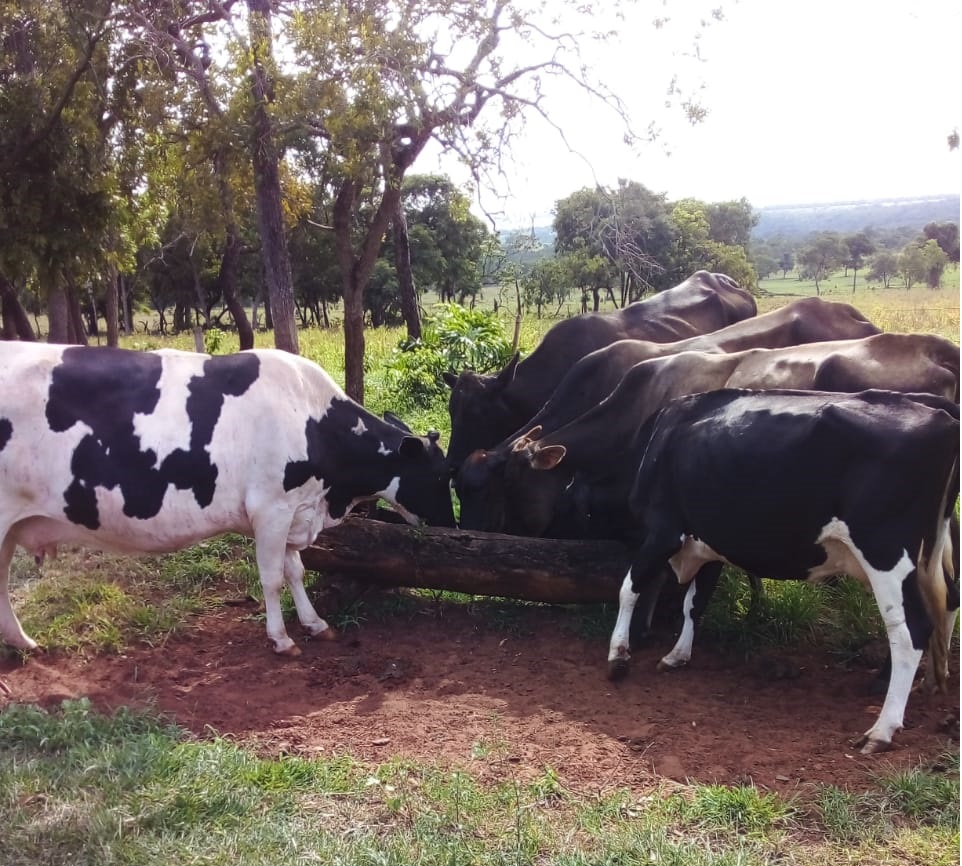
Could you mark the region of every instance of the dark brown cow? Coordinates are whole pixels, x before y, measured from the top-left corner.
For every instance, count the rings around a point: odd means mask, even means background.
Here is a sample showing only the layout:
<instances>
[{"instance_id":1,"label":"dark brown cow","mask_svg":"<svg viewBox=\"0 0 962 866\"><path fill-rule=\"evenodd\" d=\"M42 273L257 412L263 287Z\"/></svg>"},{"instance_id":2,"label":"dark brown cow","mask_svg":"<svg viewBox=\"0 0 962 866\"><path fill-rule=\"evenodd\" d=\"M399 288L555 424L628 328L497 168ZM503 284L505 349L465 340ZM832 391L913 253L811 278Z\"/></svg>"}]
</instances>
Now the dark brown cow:
<instances>
[{"instance_id":1,"label":"dark brown cow","mask_svg":"<svg viewBox=\"0 0 962 866\"><path fill-rule=\"evenodd\" d=\"M611 313L590 313L561 321L550 329L533 352L519 364L518 355L497 375L479 375L471 371L445 374L445 380L452 389L449 404L452 431L447 460L454 470L472 450L493 446L535 414L573 364L590 352L619 340L630 338L665 343L713 331L755 315L757 308L752 295L725 275L698 271L680 285Z\"/></svg>"},{"instance_id":2,"label":"dark brown cow","mask_svg":"<svg viewBox=\"0 0 962 866\"><path fill-rule=\"evenodd\" d=\"M754 348L776 348L832 340L856 339L881 333L852 305L812 297L798 300L772 311L731 325L711 333L663 344L639 340L622 340L588 354L571 367L541 410L492 449L473 451L462 464L455 476L455 487L461 503L461 528L498 531L497 521L489 515L489 495L515 438L537 424L549 432L573 420L608 396L631 367L642 361L690 350L706 352L731 352Z\"/></svg>"}]
</instances>

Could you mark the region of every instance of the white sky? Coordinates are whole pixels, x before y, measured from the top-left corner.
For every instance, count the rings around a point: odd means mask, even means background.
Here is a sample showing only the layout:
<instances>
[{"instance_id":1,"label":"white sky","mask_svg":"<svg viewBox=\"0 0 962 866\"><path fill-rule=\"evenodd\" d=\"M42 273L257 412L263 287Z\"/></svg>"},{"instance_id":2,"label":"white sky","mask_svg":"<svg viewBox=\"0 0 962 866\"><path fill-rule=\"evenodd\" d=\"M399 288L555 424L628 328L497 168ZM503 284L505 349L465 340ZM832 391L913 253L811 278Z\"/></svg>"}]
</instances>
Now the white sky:
<instances>
[{"instance_id":1,"label":"white sky","mask_svg":"<svg viewBox=\"0 0 962 866\"><path fill-rule=\"evenodd\" d=\"M611 112L568 89L550 93L549 113L583 157L568 152L554 131L542 123L530 122L522 146L514 147L509 198L502 202L489 192L481 195L487 209L500 212L499 224L547 224L555 201L584 186L614 185L620 176L636 181L675 200L688 196L710 201L746 198L756 206L960 192L962 151L949 152L945 139L955 126L962 129L959 90L960 7L956 0L713 0L724 9L725 21L712 24L700 40L701 63L687 57L692 29L678 19L692 8L691 0L647 1L621 29L621 41L598 50L591 62L596 74L626 102L636 131L644 131L653 120L664 130L661 140L632 151L621 143L621 128ZM701 100L710 113L703 123L690 127L678 111L663 108L666 86L675 72L687 90L704 81ZM670 27L657 32L650 22L658 15L676 16ZM417 172L439 169L426 153L413 169ZM442 161L440 168L458 176Z\"/></svg>"}]
</instances>

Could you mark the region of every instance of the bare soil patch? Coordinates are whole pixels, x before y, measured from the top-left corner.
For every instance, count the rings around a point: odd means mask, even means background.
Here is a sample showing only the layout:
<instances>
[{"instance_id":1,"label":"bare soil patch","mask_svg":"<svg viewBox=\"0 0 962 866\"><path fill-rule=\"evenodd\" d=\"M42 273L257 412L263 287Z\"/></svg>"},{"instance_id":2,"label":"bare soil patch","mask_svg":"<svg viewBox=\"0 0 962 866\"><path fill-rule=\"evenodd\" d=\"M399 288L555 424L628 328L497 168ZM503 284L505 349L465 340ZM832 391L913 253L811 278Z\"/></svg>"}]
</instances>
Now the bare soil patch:
<instances>
[{"instance_id":1,"label":"bare soil patch","mask_svg":"<svg viewBox=\"0 0 962 866\"><path fill-rule=\"evenodd\" d=\"M53 707L64 699L88 696L97 708L154 707L199 736L226 735L267 754L349 755L377 763L395 756L468 769L484 778L534 778L550 766L570 789L593 793L620 787L648 788L660 778L706 783L752 784L791 795L825 783L853 789L870 787L875 774L934 760L958 742L959 663L954 657L949 695L932 695L917 687L908 704L905 729L896 737L895 748L882 756L862 757L849 742L872 724L882 699L870 689L873 671L863 663L845 664L820 647L780 650L746 661L699 639L689 668L669 673L655 673L656 661L671 647L671 633L656 634L634 652L631 673L625 681L611 684L605 677L607 637L574 637L568 608L529 605L500 625L470 605L424 601L395 617L380 616L343 632L336 641L307 641L297 659L278 658L268 650L256 602L227 605L197 619L189 631L159 647L140 647L120 656L81 657L46 654L0 661L0 676L12 690L11 700Z\"/></svg>"}]
</instances>

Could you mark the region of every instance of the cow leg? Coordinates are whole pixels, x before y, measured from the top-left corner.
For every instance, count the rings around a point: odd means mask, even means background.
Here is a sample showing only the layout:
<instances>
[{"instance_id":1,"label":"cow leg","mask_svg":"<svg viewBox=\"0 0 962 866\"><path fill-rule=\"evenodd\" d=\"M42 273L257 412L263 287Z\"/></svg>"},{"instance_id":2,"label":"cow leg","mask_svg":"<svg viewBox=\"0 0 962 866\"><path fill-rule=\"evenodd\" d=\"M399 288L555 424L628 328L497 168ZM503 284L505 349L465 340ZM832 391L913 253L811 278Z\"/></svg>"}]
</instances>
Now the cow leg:
<instances>
[{"instance_id":1,"label":"cow leg","mask_svg":"<svg viewBox=\"0 0 962 866\"><path fill-rule=\"evenodd\" d=\"M332 628L318 615L305 590L303 582L304 568L299 549L288 547L284 563L284 577L290 590L301 625L313 636L321 636L325 639L332 639L337 636Z\"/></svg>"},{"instance_id":2,"label":"cow leg","mask_svg":"<svg viewBox=\"0 0 962 866\"><path fill-rule=\"evenodd\" d=\"M670 652L658 662L657 669L663 671L674 669L686 665L690 659L694 635L694 625L695 619L693 614L694 602L698 587L696 577L689 585L683 601L683 623L681 632L675 645Z\"/></svg>"},{"instance_id":3,"label":"cow leg","mask_svg":"<svg viewBox=\"0 0 962 866\"><path fill-rule=\"evenodd\" d=\"M608 660L608 678L612 680L622 679L628 673L628 664L630 660L630 629L632 616L639 594L633 590L632 571L630 567L619 590L619 610L610 642Z\"/></svg>"},{"instance_id":4,"label":"cow leg","mask_svg":"<svg viewBox=\"0 0 962 866\"><path fill-rule=\"evenodd\" d=\"M691 581L683 601L683 624L681 633L673 649L659 661L657 668L660 672L683 666L690 661L695 629L717 587L723 566L722 562L709 562L702 566Z\"/></svg>"},{"instance_id":5,"label":"cow leg","mask_svg":"<svg viewBox=\"0 0 962 866\"><path fill-rule=\"evenodd\" d=\"M265 603L267 633L274 646L275 653L294 656L300 654L300 650L286 632L280 601L280 595L285 583L285 562L287 554L286 531L278 531L276 525L255 527L256 560Z\"/></svg>"},{"instance_id":6,"label":"cow leg","mask_svg":"<svg viewBox=\"0 0 962 866\"><path fill-rule=\"evenodd\" d=\"M0 546L0 635L6 643L18 649L27 651L36 649L38 644L25 633L12 607L9 594L9 587L10 569L16 545L11 535L7 534Z\"/></svg>"},{"instance_id":7,"label":"cow leg","mask_svg":"<svg viewBox=\"0 0 962 866\"><path fill-rule=\"evenodd\" d=\"M914 566L906 554L891 571L883 572L873 568L863 561L865 572L874 593L888 636L891 660L891 671L888 690L877 722L854 743L865 755L887 750L895 733L903 727L904 712L915 675L924 651L915 647L909 627L903 598L915 598L917 594L903 594L903 583L907 580L917 580ZM919 598L918 610L912 612L913 619L919 617L928 618Z\"/></svg>"}]
</instances>

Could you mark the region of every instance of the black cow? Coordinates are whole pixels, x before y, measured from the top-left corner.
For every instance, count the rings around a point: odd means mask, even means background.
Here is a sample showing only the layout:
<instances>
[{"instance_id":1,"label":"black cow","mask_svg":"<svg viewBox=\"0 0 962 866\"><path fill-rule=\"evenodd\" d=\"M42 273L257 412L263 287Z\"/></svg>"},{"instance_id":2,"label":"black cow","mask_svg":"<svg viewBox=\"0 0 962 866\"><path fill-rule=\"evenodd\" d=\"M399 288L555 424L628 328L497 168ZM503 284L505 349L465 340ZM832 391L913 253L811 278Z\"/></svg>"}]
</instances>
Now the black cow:
<instances>
[{"instance_id":1,"label":"black cow","mask_svg":"<svg viewBox=\"0 0 962 866\"><path fill-rule=\"evenodd\" d=\"M561 321L549 329L533 352L520 363L518 354L498 375L480 375L467 370L460 374L446 373L444 379L452 389L449 401L451 432L448 460L454 470L472 450L493 446L532 417L545 402L570 367L589 352L622 339L631 338L661 343L710 332L755 315L757 308L752 295L725 275L698 271L680 285L611 313L590 313Z\"/></svg>"},{"instance_id":2,"label":"black cow","mask_svg":"<svg viewBox=\"0 0 962 866\"><path fill-rule=\"evenodd\" d=\"M688 583L706 563L723 562L776 579L816 580L844 572L872 590L888 633L893 670L881 714L858 742L865 754L887 749L895 732L901 729L908 695L926 643L936 683L944 690L947 674L948 648L956 612L947 610L944 561L950 541L949 522L959 490L959 405L936 397L873 391L852 394L788 391L762 392L726 389L673 400L654 417L633 449L623 456L623 471L634 478L628 506L644 540L635 547L620 595L620 607L609 650L609 676L624 676L629 658L628 636L632 610L640 590L669 564L681 583ZM663 663L674 666L689 659L691 634L685 634Z\"/></svg>"},{"instance_id":3,"label":"black cow","mask_svg":"<svg viewBox=\"0 0 962 866\"><path fill-rule=\"evenodd\" d=\"M573 420L608 396L631 367L642 361L691 350L703 352L732 352L755 348L777 348L823 341L853 339L879 334L879 330L851 305L812 297L801 299L764 314L738 322L713 332L670 343L656 343L640 340L621 340L594 351L577 361L565 375L543 407L520 427L490 450L474 450L460 465L454 480L461 507L460 524L464 529L502 531L498 491L505 461L515 439L530 428L538 426L548 433ZM561 522L554 529L565 537L577 537L589 527L567 525ZM609 529L593 524L604 538L609 535Z\"/></svg>"},{"instance_id":4,"label":"black cow","mask_svg":"<svg viewBox=\"0 0 962 866\"><path fill-rule=\"evenodd\" d=\"M379 419L348 398L323 369L303 358L277 350L259 350L218 357L168 350L146 353L107 348L72 347L0 341L0 638L20 649L35 649L12 610L8 590L10 564L17 544L40 557L60 543L75 543L127 553L173 551L227 531L253 536L267 615L267 632L278 654L300 652L286 633L279 600L285 581L291 590L301 624L314 635L332 635L305 594L300 553L323 529L338 524L357 503L375 497L386 499L408 520L454 527L447 465L434 433L422 439Z\"/></svg>"}]
</instances>

